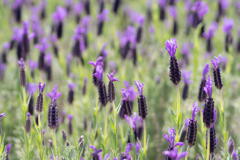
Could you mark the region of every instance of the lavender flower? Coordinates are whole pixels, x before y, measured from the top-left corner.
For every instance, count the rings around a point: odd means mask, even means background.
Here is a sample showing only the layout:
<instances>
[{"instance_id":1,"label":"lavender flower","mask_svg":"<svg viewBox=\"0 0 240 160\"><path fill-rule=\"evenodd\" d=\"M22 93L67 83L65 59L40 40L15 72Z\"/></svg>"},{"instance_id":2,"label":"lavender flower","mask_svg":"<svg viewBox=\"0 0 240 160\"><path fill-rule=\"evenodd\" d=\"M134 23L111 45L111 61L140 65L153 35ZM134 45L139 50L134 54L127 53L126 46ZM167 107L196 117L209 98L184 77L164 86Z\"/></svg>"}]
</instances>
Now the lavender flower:
<instances>
[{"instance_id":1,"label":"lavender flower","mask_svg":"<svg viewBox=\"0 0 240 160\"><path fill-rule=\"evenodd\" d=\"M92 159L95 160L102 160L102 149L98 149L94 146L89 146L93 151L92 155ZM110 156L110 154L106 154L103 159L104 160L108 160Z\"/></svg>"},{"instance_id":2,"label":"lavender flower","mask_svg":"<svg viewBox=\"0 0 240 160\"><path fill-rule=\"evenodd\" d=\"M166 13L165 8L166 8L167 0L158 0L159 10L159 19L160 21L164 21L166 17Z\"/></svg>"},{"instance_id":3,"label":"lavender flower","mask_svg":"<svg viewBox=\"0 0 240 160\"><path fill-rule=\"evenodd\" d=\"M214 149L215 151L217 141L216 136L215 126L213 125L210 129L210 136L209 134L210 138L210 153L214 153Z\"/></svg>"},{"instance_id":4,"label":"lavender flower","mask_svg":"<svg viewBox=\"0 0 240 160\"><path fill-rule=\"evenodd\" d=\"M179 153L177 148L172 149L174 150L168 151L164 151L163 154L169 158L171 158L173 160L178 160L182 159L186 157L188 153L186 152Z\"/></svg>"},{"instance_id":5,"label":"lavender flower","mask_svg":"<svg viewBox=\"0 0 240 160\"><path fill-rule=\"evenodd\" d=\"M91 61L88 63L90 64L94 67L92 75L93 77L93 82L96 87L98 84L98 80L96 76L95 77L96 70L98 66L102 66L103 64L103 57L98 57L96 61L97 62Z\"/></svg>"},{"instance_id":6,"label":"lavender flower","mask_svg":"<svg viewBox=\"0 0 240 160\"><path fill-rule=\"evenodd\" d=\"M233 160L239 160L239 157L238 150L234 150L232 154L233 155L231 155Z\"/></svg>"},{"instance_id":7,"label":"lavender flower","mask_svg":"<svg viewBox=\"0 0 240 160\"><path fill-rule=\"evenodd\" d=\"M98 17L98 23L97 34L98 36L102 34L104 25L104 22L107 20L109 12L109 11L105 9L98 15L97 19Z\"/></svg>"},{"instance_id":8,"label":"lavender flower","mask_svg":"<svg viewBox=\"0 0 240 160\"><path fill-rule=\"evenodd\" d=\"M125 119L128 123L131 128L132 128L134 132L135 140L140 140L142 136L143 130L143 121L142 117L141 117L135 113L136 114L134 114L131 116L129 116L125 115Z\"/></svg>"},{"instance_id":9,"label":"lavender flower","mask_svg":"<svg viewBox=\"0 0 240 160\"><path fill-rule=\"evenodd\" d=\"M228 52L229 50L229 45L231 45L233 41L232 32L231 34L234 25L234 21L231 19L226 19L228 18L224 19L223 30L225 33L225 51Z\"/></svg>"},{"instance_id":10,"label":"lavender flower","mask_svg":"<svg viewBox=\"0 0 240 160\"><path fill-rule=\"evenodd\" d=\"M221 78L221 74L219 65L221 61L220 57L216 57L211 61L212 63L213 69L213 73L215 86L219 89L221 89L223 86Z\"/></svg>"},{"instance_id":11,"label":"lavender flower","mask_svg":"<svg viewBox=\"0 0 240 160\"><path fill-rule=\"evenodd\" d=\"M33 94L36 92L37 88L37 84L33 83L29 83L28 85L27 83L27 91L30 97L30 99L28 105L28 111L32 116L34 113L34 98Z\"/></svg>"},{"instance_id":12,"label":"lavender flower","mask_svg":"<svg viewBox=\"0 0 240 160\"><path fill-rule=\"evenodd\" d=\"M232 138L229 138L228 143L228 150L229 154L232 154L234 150L235 146L234 142Z\"/></svg>"},{"instance_id":13,"label":"lavender flower","mask_svg":"<svg viewBox=\"0 0 240 160\"><path fill-rule=\"evenodd\" d=\"M41 81L38 86L39 90L39 94L37 98L36 110L39 112L42 112L43 106L43 92L45 87L45 83L41 83Z\"/></svg>"},{"instance_id":14,"label":"lavender flower","mask_svg":"<svg viewBox=\"0 0 240 160\"><path fill-rule=\"evenodd\" d=\"M216 20L218 23L221 19L223 15L224 17L227 7L228 9L229 3L229 1L227 0L218 0L218 11L216 16Z\"/></svg>"},{"instance_id":15,"label":"lavender flower","mask_svg":"<svg viewBox=\"0 0 240 160\"><path fill-rule=\"evenodd\" d=\"M35 71L38 65L37 62L30 60L28 63L31 73L31 77L34 78L35 74L34 76L34 71Z\"/></svg>"},{"instance_id":16,"label":"lavender flower","mask_svg":"<svg viewBox=\"0 0 240 160\"><path fill-rule=\"evenodd\" d=\"M169 75L172 82L176 85L181 81L181 73L178 66L177 60L175 56L176 51L177 47L177 44L175 39L171 39L167 41L166 40L165 47L168 52L170 56L170 71Z\"/></svg>"},{"instance_id":17,"label":"lavender flower","mask_svg":"<svg viewBox=\"0 0 240 160\"><path fill-rule=\"evenodd\" d=\"M29 133L31 129L31 113L28 112L27 114L27 118L26 122L25 127L26 132Z\"/></svg>"},{"instance_id":18,"label":"lavender flower","mask_svg":"<svg viewBox=\"0 0 240 160\"><path fill-rule=\"evenodd\" d=\"M68 124L68 131L69 135L72 135L73 131L72 123L73 115L68 115L68 121L69 119Z\"/></svg>"},{"instance_id":19,"label":"lavender flower","mask_svg":"<svg viewBox=\"0 0 240 160\"><path fill-rule=\"evenodd\" d=\"M191 119L188 120L188 125L187 136L187 140L189 145L192 146L194 145L196 141L197 129L197 120L196 122L195 118L198 111L199 113L200 109L198 106L197 102L196 101L193 105L192 115Z\"/></svg>"},{"instance_id":20,"label":"lavender flower","mask_svg":"<svg viewBox=\"0 0 240 160\"><path fill-rule=\"evenodd\" d=\"M200 102L206 99L206 95L207 97L205 90L204 89L206 82L206 76L210 69L209 64L206 64L203 70L202 74L202 78L199 89L198 99Z\"/></svg>"},{"instance_id":21,"label":"lavender flower","mask_svg":"<svg viewBox=\"0 0 240 160\"><path fill-rule=\"evenodd\" d=\"M13 3L12 8L13 14L16 22L19 23L22 21L22 7L24 3L24 1L22 0L15 0Z\"/></svg>"},{"instance_id":22,"label":"lavender flower","mask_svg":"<svg viewBox=\"0 0 240 160\"><path fill-rule=\"evenodd\" d=\"M48 115L48 125L51 129L55 129L57 128L59 123L58 120L58 114L57 99L62 95L60 94L62 93L58 92L58 88L59 87L55 86L52 91L47 94L47 95L51 100L51 102L49 106Z\"/></svg>"},{"instance_id":23,"label":"lavender flower","mask_svg":"<svg viewBox=\"0 0 240 160\"><path fill-rule=\"evenodd\" d=\"M147 107L148 109L145 96L143 94L143 90L144 84L138 81L135 81L136 86L137 86L139 98L138 96L138 107L139 115L144 119L146 118L147 114Z\"/></svg>"},{"instance_id":24,"label":"lavender flower","mask_svg":"<svg viewBox=\"0 0 240 160\"><path fill-rule=\"evenodd\" d=\"M122 118L126 117L124 116L126 115L131 116L132 114L133 106L133 102L136 96L136 94L133 87L129 85L129 83L128 82L124 82L126 88L124 88L121 90L122 94L122 98L121 107L119 112L119 116Z\"/></svg>"},{"instance_id":25,"label":"lavender flower","mask_svg":"<svg viewBox=\"0 0 240 160\"><path fill-rule=\"evenodd\" d=\"M61 39L63 35L64 21L65 18L67 14L65 8L63 8L59 6L58 6L56 10L53 14L52 16L53 20L53 31L56 32L57 38L60 39Z\"/></svg>"},{"instance_id":26,"label":"lavender flower","mask_svg":"<svg viewBox=\"0 0 240 160\"><path fill-rule=\"evenodd\" d=\"M25 63L22 57L18 62L18 63L20 70L20 83L24 88L26 86L26 82L25 67Z\"/></svg>"},{"instance_id":27,"label":"lavender flower","mask_svg":"<svg viewBox=\"0 0 240 160\"><path fill-rule=\"evenodd\" d=\"M186 99L188 95L189 85L191 82L190 78L191 74L191 72L185 71L184 70L182 75L183 77L184 85L182 93L182 97L184 101Z\"/></svg>"},{"instance_id":28,"label":"lavender flower","mask_svg":"<svg viewBox=\"0 0 240 160\"><path fill-rule=\"evenodd\" d=\"M9 160L9 158L8 158L11 151L12 145L13 144L7 144L5 148L6 156L6 160Z\"/></svg>"},{"instance_id":29,"label":"lavender flower","mask_svg":"<svg viewBox=\"0 0 240 160\"><path fill-rule=\"evenodd\" d=\"M49 46L46 38L43 38L40 43L40 44L36 46L39 50L40 52L38 59L38 67L40 70L44 70L45 68L44 69L45 65L45 56L46 50L47 50Z\"/></svg>"},{"instance_id":30,"label":"lavender flower","mask_svg":"<svg viewBox=\"0 0 240 160\"><path fill-rule=\"evenodd\" d=\"M212 96L212 82L210 76L209 76L206 82L206 84L204 88L205 91L208 96L206 100L205 99L205 103L203 111L203 122L204 122L206 127L209 128L211 128L214 124L216 120L216 112L214 108L214 102Z\"/></svg>"},{"instance_id":31,"label":"lavender flower","mask_svg":"<svg viewBox=\"0 0 240 160\"><path fill-rule=\"evenodd\" d=\"M73 83L69 83L68 86L69 89L68 94L68 103L71 104L73 103L74 99L74 88L77 86Z\"/></svg>"},{"instance_id":32,"label":"lavender flower","mask_svg":"<svg viewBox=\"0 0 240 160\"><path fill-rule=\"evenodd\" d=\"M47 80L50 81L52 80L52 66L51 68L52 62L52 55L49 53L45 55L44 58L44 65L45 63L44 69L46 73L47 77Z\"/></svg>"},{"instance_id":33,"label":"lavender flower","mask_svg":"<svg viewBox=\"0 0 240 160\"><path fill-rule=\"evenodd\" d=\"M212 39L218 27L217 23L215 22L213 22L209 27L207 31L203 33L204 38L205 36L206 42L206 49L208 52L212 52L212 47L213 49L212 44Z\"/></svg>"},{"instance_id":34,"label":"lavender flower","mask_svg":"<svg viewBox=\"0 0 240 160\"><path fill-rule=\"evenodd\" d=\"M175 6L173 6L169 8L169 13L170 15L173 19L173 24L172 33L173 35L177 35L178 31L178 27L177 16L177 11Z\"/></svg>"},{"instance_id":35,"label":"lavender flower","mask_svg":"<svg viewBox=\"0 0 240 160\"><path fill-rule=\"evenodd\" d=\"M114 82L119 81L115 76L114 78L115 73L113 72L107 75L107 76L109 80L108 87L108 98L109 102L113 102L115 99L115 89Z\"/></svg>"},{"instance_id":36,"label":"lavender flower","mask_svg":"<svg viewBox=\"0 0 240 160\"><path fill-rule=\"evenodd\" d=\"M208 10L208 6L206 2L199 0L198 0L193 3L195 4L193 4L191 9L192 13L191 23L193 27L197 27L203 20L204 16L207 14Z\"/></svg>"}]
</instances>

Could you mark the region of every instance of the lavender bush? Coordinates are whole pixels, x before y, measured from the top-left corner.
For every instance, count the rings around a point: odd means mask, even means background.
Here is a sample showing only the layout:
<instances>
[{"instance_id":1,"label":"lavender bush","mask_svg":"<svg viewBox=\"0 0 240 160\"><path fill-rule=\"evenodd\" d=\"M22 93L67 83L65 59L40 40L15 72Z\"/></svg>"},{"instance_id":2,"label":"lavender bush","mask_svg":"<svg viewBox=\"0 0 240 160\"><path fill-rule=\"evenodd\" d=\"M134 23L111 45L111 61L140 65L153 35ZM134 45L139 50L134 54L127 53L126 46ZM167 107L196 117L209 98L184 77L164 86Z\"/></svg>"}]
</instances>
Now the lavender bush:
<instances>
[{"instance_id":1,"label":"lavender bush","mask_svg":"<svg viewBox=\"0 0 240 160\"><path fill-rule=\"evenodd\" d=\"M239 160L240 139L239 124L240 81L239 74L240 30L239 25L240 3L236 0L87 0L2 0L0 4L0 153L0 159L7 160L17 159L30 160L90 160L153 160L157 159L176 160L185 159L222 160Z\"/></svg>"}]
</instances>

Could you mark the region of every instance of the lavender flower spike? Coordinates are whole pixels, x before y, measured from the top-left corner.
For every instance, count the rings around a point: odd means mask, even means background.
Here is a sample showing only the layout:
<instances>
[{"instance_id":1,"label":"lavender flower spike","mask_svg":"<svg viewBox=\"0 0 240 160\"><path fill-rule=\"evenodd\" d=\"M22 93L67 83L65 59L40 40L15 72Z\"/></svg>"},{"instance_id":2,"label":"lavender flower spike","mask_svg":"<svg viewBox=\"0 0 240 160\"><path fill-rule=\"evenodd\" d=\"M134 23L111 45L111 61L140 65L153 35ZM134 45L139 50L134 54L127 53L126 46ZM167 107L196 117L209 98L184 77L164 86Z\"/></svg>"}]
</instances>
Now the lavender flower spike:
<instances>
[{"instance_id":1,"label":"lavender flower spike","mask_svg":"<svg viewBox=\"0 0 240 160\"><path fill-rule=\"evenodd\" d=\"M211 76L208 76L205 87L204 86L204 90L207 94L209 98L210 97L211 99L212 95L212 81L210 77Z\"/></svg>"},{"instance_id":2,"label":"lavender flower spike","mask_svg":"<svg viewBox=\"0 0 240 160\"><path fill-rule=\"evenodd\" d=\"M119 81L115 76L114 78L115 72L113 72L107 75L109 80L108 87L108 98L109 102L113 102L115 99L115 87L113 82L118 81Z\"/></svg>"},{"instance_id":3,"label":"lavender flower spike","mask_svg":"<svg viewBox=\"0 0 240 160\"><path fill-rule=\"evenodd\" d=\"M169 39L171 40L167 40L165 44L165 47L171 57L174 57L176 52L177 46L177 44L176 39Z\"/></svg>"},{"instance_id":4,"label":"lavender flower spike","mask_svg":"<svg viewBox=\"0 0 240 160\"><path fill-rule=\"evenodd\" d=\"M225 17L223 26L223 30L226 34L230 34L232 30L234 25L234 21L232 19L228 19L226 18Z\"/></svg>"},{"instance_id":5,"label":"lavender flower spike","mask_svg":"<svg viewBox=\"0 0 240 160\"><path fill-rule=\"evenodd\" d=\"M31 83L27 84L27 91L31 97L36 91L38 86L36 86L38 85L34 83Z\"/></svg>"},{"instance_id":6,"label":"lavender flower spike","mask_svg":"<svg viewBox=\"0 0 240 160\"><path fill-rule=\"evenodd\" d=\"M111 72L113 73L107 74L107 76L110 82L111 81L112 82L119 81L118 78L114 77L115 73Z\"/></svg>"},{"instance_id":7,"label":"lavender flower spike","mask_svg":"<svg viewBox=\"0 0 240 160\"><path fill-rule=\"evenodd\" d=\"M55 86L52 90L51 92L47 93L47 95L50 99L51 98L52 101L56 101L61 95L60 91L59 93L58 90L58 86Z\"/></svg>"},{"instance_id":8,"label":"lavender flower spike","mask_svg":"<svg viewBox=\"0 0 240 160\"><path fill-rule=\"evenodd\" d=\"M195 118L197 114L200 110L199 106L198 108L198 103L196 102L193 104L192 115L191 119L194 120L195 120Z\"/></svg>"},{"instance_id":9,"label":"lavender flower spike","mask_svg":"<svg viewBox=\"0 0 240 160\"><path fill-rule=\"evenodd\" d=\"M24 69L25 67L25 63L23 58L21 58L18 62L18 64L20 68L20 69Z\"/></svg>"},{"instance_id":10,"label":"lavender flower spike","mask_svg":"<svg viewBox=\"0 0 240 160\"><path fill-rule=\"evenodd\" d=\"M220 68L219 66L222 60L220 56L218 57L216 57L211 61L213 66L213 73L215 86L219 89L221 89L223 86L221 76Z\"/></svg>"},{"instance_id":11,"label":"lavender flower spike","mask_svg":"<svg viewBox=\"0 0 240 160\"><path fill-rule=\"evenodd\" d=\"M183 71L183 75L181 76L183 76L183 80L185 84L190 84L191 82L190 78L191 74L191 72L187 71Z\"/></svg>"},{"instance_id":12,"label":"lavender flower spike","mask_svg":"<svg viewBox=\"0 0 240 160\"><path fill-rule=\"evenodd\" d=\"M186 152L178 153L178 149L176 148L172 149L174 150L168 151L164 151L163 154L171 159L175 160L179 160L185 158L187 156L188 152Z\"/></svg>"}]
</instances>

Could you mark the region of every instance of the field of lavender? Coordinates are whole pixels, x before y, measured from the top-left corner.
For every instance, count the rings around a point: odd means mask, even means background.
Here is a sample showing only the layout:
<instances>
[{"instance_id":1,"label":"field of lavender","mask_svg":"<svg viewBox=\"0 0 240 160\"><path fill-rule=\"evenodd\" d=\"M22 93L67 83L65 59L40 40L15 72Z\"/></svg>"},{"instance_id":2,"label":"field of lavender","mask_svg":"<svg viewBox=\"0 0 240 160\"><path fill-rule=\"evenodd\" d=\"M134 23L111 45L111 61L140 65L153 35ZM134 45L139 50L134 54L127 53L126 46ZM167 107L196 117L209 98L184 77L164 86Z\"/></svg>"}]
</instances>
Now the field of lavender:
<instances>
[{"instance_id":1,"label":"field of lavender","mask_svg":"<svg viewBox=\"0 0 240 160\"><path fill-rule=\"evenodd\" d=\"M93 0L1 0L0 6L0 159L7 160L91 160L181 160L239 160L240 138L239 130L240 122L239 96L240 88L240 26L240 1L234 0Z\"/></svg>"}]
</instances>

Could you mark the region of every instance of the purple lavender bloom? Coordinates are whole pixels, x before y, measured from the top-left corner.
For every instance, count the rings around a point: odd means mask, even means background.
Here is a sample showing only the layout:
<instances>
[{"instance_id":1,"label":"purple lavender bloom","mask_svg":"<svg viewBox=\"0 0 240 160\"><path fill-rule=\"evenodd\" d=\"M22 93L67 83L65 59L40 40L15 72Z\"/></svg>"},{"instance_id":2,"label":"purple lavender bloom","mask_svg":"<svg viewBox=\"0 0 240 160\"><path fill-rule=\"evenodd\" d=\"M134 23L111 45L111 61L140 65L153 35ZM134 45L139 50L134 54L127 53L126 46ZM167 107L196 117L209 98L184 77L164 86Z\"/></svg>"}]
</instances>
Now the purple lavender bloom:
<instances>
[{"instance_id":1,"label":"purple lavender bloom","mask_svg":"<svg viewBox=\"0 0 240 160\"><path fill-rule=\"evenodd\" d=\"M219 4L221 5L221 9L225 10L224 11L228 8L229 4L229 1L227 0L218 0Z\"/></svg>"},{"instance_id":2,"label":"purple lavender bloom","mask_svg":"<svg viewBox=\"0 0 240 160\"><path fill-rule=\"evenodd\" d=\"M76 86L76 84L74 83L68 83L68 87L70 90L74 90Z\"/></svg>"},{"instance_id":3,"label":"purple lavender bloom","mask_svg":"<svg viewBox=\"0 0 240 160\"><path fill-rule=\"evenodd\" d=\"M44 57L44 61L47 66L51 66L52 62L52 57L51 53L50 53L46 54L46 56Z\"/></svg>"},{"instance_id":4,"label":"purple lavender bloom","mask_svg":"<svg viewBox=\"0 0 240 160\"><path fill-rule=\"evenodd\" d=\"M182 47L181 52L182 54L188 56L190 54L190 50L193 48L193 44L190 42L186 42L188 43L184 43Z\"/></svg>"},{"instance_id":5,"label":"purple lavender bloom","mask_svg":"<svg viewBox=\"0 0 240 160\"><path fill-rule=\"evenodd\" d=\"M56 101L61 95L60 91L59 93L58 90L58 86L56 85L52 90L51 92L47 93L47 95L52 101Z\"/></svg>"},{"instance_id":6,"label":"purple lavender bloom","mask_svg":"<svg viewBox=\"0 0 240 160\"><path fill-rule=\"evenodd\" d=\"M39 92L42 93L43 93L44 89L46 84L44 83L39 82L38 89L39 87Z\"/></svg>"},{"instance_id":7,"label":"purple lavender bloom","mask_svg":"<svg viewBox=\"0 0 240 160\"><path fill-rule=\"evenodd\" d=\"M38 65L36 61L31 60L30 59L28 64L31 71L34 71L37 67Z\"/></svg>"},{"instance_id":8,"label":"purple lavender bloom","mask_svg":"<svg viewBox=\"0 0 240 160\"><path fill-rule=\"evenodd\" d=\"M98 16L97 18L99 22L102 22L107 20L108 19L109 11L110 10L104 9Z\"/></svg>"},{"instance_id":9,"label":"purple lavender bloom","mask_svg":"<svg viewBox=\"0 0 240 160\"><path fill-rule=\"evenodd\" d=\"M135 81L135 84L137 87L139 95L143 95L143 90L144 84L139 81Z\"/></svg>"},{"instance_id":10,"label":"purple lavender bloom","mask_svg":"<svg viewBox=\"0 0 240 160\"><path fill-rule=\"evenodd\" d=\"M209 98L210 97L211 99L212 95L212 81L210 77L211 76L208 76L204 89L204 90L207 94Z\"/></svg>"},{"instance_id":11,"label":"purple lavender bloom","mask_svg":"<svg viewBox=\"0 0 240 160\"><path fill-rule=\"evenodd\" d=\"M215 69L219 68L219 64L221 63L221 58L219 57L213 57L215 58L211 60L214 70Z\"/></svg>"},{"instance_id":12,"label":"purple lavender bloom","mask_svg":"<svg viewBox=\"0 0 240 160\"><path fill-rule=\"evenodd\" d=\"M80 15L84 10L82 2L81 1L79 2L74 5L74 6L73 10L76 15Z\"/></svg>"},{"instance_id":13,"label":"purple lavender bloom","mask_svg":"<svg viewBox=\"0 0 240 160\"><path fill-rule=\"evenodd\" d=\"M30 96L31 96L37 91L38 85L35 83L28 83L27 86L27 91Z\"/></svg>"},{"instance_id":14,"label":"purple lavender bloom","mask_svg":"<svg viewBox=\"0 0 240 160\"><path fill-rule=\"evenodd\" d=\"M169 149L172 150L177 146L182 146L185 144L183 142L179 142L175 143L176 132L174 128L170 128L168 131L168 134L164 134L163 136L165 140L169 143Z\"/></svg>"},{"instance_id":15,"label":"purple lavender bloom","mask_svg":"<svg viewBox=\"0 0 240 160\"><path fill-rule=\"evenodd\" d=\"M1 119L6 116L6 113L0 113L0 119Z\"/></svg>"},{"instance_id":16,"label":"purple lavender bloom","mask_svg":"<svg viewBox=\"0 0 240 160\"><path fill-rule=\"evenodd\" d=\"M167 0L158 0L158 4L162 7L165 7L167 3Z\"/></svg>"},{"instance_id":17,"label":"purple lavender bloom","mask_svg":"<svg viewBox=\"0 0 240 160\"><path fill-rule=\"evenodd\" d=\"M117 79L114 75L116 74L113 72L109 74L107 74L107 76L110 82L111 81L112 82L119 81L118 78Z\"/></svg>"},{"instance_id":18,"label":"purple lavender bloom","mask_svg":"<svg viewBox=\"0 0 240 160\"><path fill-rule=\"evenodd\" d=\"M5 151L8 156L10 152L12 147L12 144L7 144L5 150Z\"/></svg>"},{"instance_id":19,"label":"purple lavender bloom","mask_svg":"<svg viewBox=\"0 0 240 160\"><path fill-rule=\"evenodd\" d=\"M92 157L94 160L96 159L97 160L102 160L102 159L104 160L108 160L110 156L110 154L106 154L103 159L102 156L102 150L100 149L98 149L94 146L88 146L93 150Z\"/></svg>"},{"instance_id":20,"label":"purple lavender bloom","mask_svg":"<svg viewBox=\"0 0 240 160\"><path fill-rule=\"evenodd\" d=\"M191 120L195 120L195 118L197 114L200 110L199 106L198 108L198 104L196 101L193 105L192 114Z\"/></svg>"},{"instance_id":21,"label":"purple lavender bloom","mask_svg":"<svg viewBox=\"0 0 240 160\"><path fill-rule=\"evenodd\" d=\"M177 11L175 6L171 6L170 8L169 6L169 13L171 17L175 20L177 17Z\"/></svg>"},{"instance_id":22,"label":"purple lavender bloom","mask_svg":"<svg viewBox=\"0 0 240 160\"><path fill-rule=\"evenodd\" d=\"M203 33L203 36L207 39L211 39L214 35L218 27L218 24L215 22L213 22L209 27L207 31Z\"/></svg>"},{"instance_id":23,"label":"purple lavender bloom","mask_svg":"<svg viewBox=\"0 0 240 160\"><path fill-rule=\"evenodd\" d=\"M54 23L56 23L63 22L67 14L65 8L64 8L60 6L58 6L56 10L53 14L52 16Z\"/></svg>"},{"instance_id":24,"label":"purple lavender bloom","mask_svg":"<svg viewBox=\"0 0 240 160\"><path fill-rule=\"evenodd\" d=\"M90 63L94 68L98 66L99 65L101 65L102 67L103 63L103 57L98 57L96 61L97 62L91 61L89 61L89 65Z\"/></svg>"},{"instance_id":25,"label":"purple lavender bloom","mask_svg":"<svg viewBox=\"0 0 240 160\"><path fill-rule=\"evenodd\" d=\"M134 89L134 87L130 86L128 82L126 81L123 83L125 84L125 88L124 88L121 90L122 94L122 96L123 100L134 101L134 100L136 97L136 93Z\"/></svg>"},{"instance_id":26,"label":"purple lavender bloom","mask_svg":"<svg viewBox=\"0 0 240 160\"><path fill-rule=\"evenodd\" d=\"M142 117L141 117L135 113L131 116L129 116L125 115L125 119L129 125L132 129L136 129L140 127L143 127L143 121Z\"/></svg>"},{"instance_id":27,"label":"purple lavender bloom","mask_svg":"<svg viewBox=\"0 0 240 160\"><path fill-rule=\"evenodd\" d=\"M231 34L234 24L234 23L233 19L231 19L225 18L224 21L223 27L223 31L227 34Z\"/></svg>"},{"instance_id":28,"label":"purple lavender bloom","mask_svg":"<svg viewBox=\"0 0 240 160\"><path fill-rule=\"evenodd\" d=\"M239 160L239 157L238 150L234 150L232 153L232 159L235 160Z\"/></svg>"},{"instance_id":29,"label":"purple lavender bloom","mask_svg":"<svg viewBox=\"0 0 240 160\"><path fill-rule=\"evenodd\" d=\"M45 52L48 48L49 47L48 43L47 38L43 38L40 43L41 44L36 45L36 49L37 47L41 53Z\"/></svg>"},{"instance_id":30,"label":"purple lavender bloom","mask_svg":"<svg viewBox=\"0 0 240 160\"><path fill-rule=\"evenodd\" d=\"M190 78L191 76L191 72L187 71L183 71L183 75L182 73L184 83L189 85L191 82Z\"/></svg>"},{"instance_id":31,"label":"purple lavender bloom","mask_svg":"<svg viewBox=\"0 0 240 160\"><path fill-rule=\"evenodd\" d=\"M192 11L197 12L198 18L203 19L203 17L207 14L209 9L208 10L208 6L206 2L198 0L199 1L196 1L193 5L191 9Z\"/></svg>"},{"instance_id":32,"label":"purple lavender bloom","mask_svg":"<svg viewBox=\"0 0 240 160\"><path fill-rule=\"evenodd\" d=\"M167 40L165 44L165 47L171 57L174 57L176 52L177 46L178 48L177 44L176 39L169 39L171 40Z\"/></svg>"},{"instance_id":33,"label":"purple lavender bloom","mask_svg":"<svg viewBox=\"0 0 240 160\"><path fill-rule=\"evenodd\" d=\"M99 81L102 81L103 77L103 67L99 65L96 67L96 73L95 71L94 75Z\"/></svg>"},{"instance_id":34,"label":"purple lavender bloom","mask_svg":"<svg viewBox=\"0 0 240 160\"><path fill-rule=\"evenodd\" d=\"M163 154L164 155L174 160L179 160L185 158L187 156L188 152L185 152L179 153L177 148L172 149L174 150L168 151L164 151Z\"/></svg>"},{"instance_id":35,"label":"purple lavender bloom","mask_svg":"<svg viewBox=\"0 0 240 160\"><path fill-rule=\"evenodd\" d=\"M206 79L206 75L207 75L210 69L209 63L208 65L207 63L204 67L203 71L202 72L202 79Z\"/></svg>"}]
</instances>

